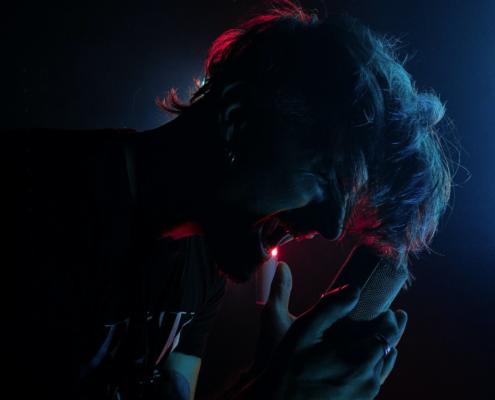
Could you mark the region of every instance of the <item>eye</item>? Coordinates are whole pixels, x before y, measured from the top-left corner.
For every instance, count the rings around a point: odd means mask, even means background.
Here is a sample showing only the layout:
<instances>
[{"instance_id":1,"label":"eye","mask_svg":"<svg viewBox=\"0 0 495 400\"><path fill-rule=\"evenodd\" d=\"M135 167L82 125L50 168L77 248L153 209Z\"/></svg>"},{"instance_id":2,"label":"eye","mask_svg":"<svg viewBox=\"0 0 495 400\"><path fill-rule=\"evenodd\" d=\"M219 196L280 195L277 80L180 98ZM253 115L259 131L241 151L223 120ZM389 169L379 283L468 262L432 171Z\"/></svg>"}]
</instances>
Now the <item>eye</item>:
<instances>
[{"instance_id":1,"label":"eye","mask_svg":"<svg viewBox=\"0 0 495 400\"><path fill-rule=\"evenodd\" d=\"M315 176L317 176L319 183L326 187L329 187L331 183L329 175L327 172L317 172L316 171Z\"/></svg>"},{"instance_id":2,"label":"eye","mask_svg":"<svg viewBox=\"0 0 495 400\"><path fill-rule=\"evenodd\" d=\"M317 185L317 192L316 196L312 201L319 202L324 201L327 197L331 190L331 180L328 172L324 171L312 171L306 170L301 172L311 178Z\"/></svg>"},{"instance_id":3,"label":"eye","mask_svg":"<svg viewBox=\"0 0 495 400\"><path fill-rule=\"evenodd\" d=\"M325 187L329 187L331 183L330 178L328 173L324 171L319 171L321 172L314 171L302 170L301 172L305 175L310 176L314 179L316 179L319 184Z\"/></svg>"}]
</instances>

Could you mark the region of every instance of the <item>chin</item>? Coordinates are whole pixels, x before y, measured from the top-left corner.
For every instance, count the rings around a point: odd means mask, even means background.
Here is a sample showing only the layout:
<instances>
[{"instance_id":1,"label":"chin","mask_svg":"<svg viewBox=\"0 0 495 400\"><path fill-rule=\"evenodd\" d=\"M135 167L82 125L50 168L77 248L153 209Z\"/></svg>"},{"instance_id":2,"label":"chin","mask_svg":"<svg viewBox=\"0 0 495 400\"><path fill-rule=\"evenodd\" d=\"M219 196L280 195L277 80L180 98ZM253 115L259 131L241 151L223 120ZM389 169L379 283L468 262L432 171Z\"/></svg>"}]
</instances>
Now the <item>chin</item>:
<instances>
[{"instance_id":1,"label":"chin","mask_svg":"<svg viewBox=\"0 0 495 400\"><path fill-rule=\"evenodd\" d=\"M209 248L220 272L233 281L239 283L245 283L250 279L257 269L266 259L266 255L259 247L259 241L257 233L252 233L241 237L235 234L227 235L223 235L220 237L212 237L206 238Z\"/></svg>"},{"instance_id":2,"label":"chin","mask_svg":"<svg viewBox=\"0 0 495 400\"><path fill-rule=\"evenodd\" d=\"M234 282L242 283L246 282L250 279L257 269L266 259L267 255L263 248L260 236L260 227L256 223L256 217L248 214L239 212L239 210L223 206L216 212L211 212L201 219L200 223L203 229L203 233L209 253L221 273Z\"/></svg>"}]
</instances>

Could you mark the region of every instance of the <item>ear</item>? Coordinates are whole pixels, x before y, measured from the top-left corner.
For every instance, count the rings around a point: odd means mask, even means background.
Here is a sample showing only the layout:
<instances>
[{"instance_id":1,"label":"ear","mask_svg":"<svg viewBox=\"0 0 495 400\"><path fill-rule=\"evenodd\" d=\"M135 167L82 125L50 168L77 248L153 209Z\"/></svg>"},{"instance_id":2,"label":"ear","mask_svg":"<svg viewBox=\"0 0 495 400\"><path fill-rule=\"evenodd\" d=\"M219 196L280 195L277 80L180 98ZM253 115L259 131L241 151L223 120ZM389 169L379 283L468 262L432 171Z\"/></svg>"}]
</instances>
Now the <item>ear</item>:
<instances>
[{"instance_id":1,"label":"ear","mask_svg":"<svg viewBox=\"0 0 495 400\"><path fill-rule=\"evenodd\" d=\"M219 112L218 117L220 132L220 134L226 145L233 150L234 150L240 139L242 131L246 128L247 122L247 85L245 82L237 81L226 86L221 93Z\"/></svg>"}]
</instances>

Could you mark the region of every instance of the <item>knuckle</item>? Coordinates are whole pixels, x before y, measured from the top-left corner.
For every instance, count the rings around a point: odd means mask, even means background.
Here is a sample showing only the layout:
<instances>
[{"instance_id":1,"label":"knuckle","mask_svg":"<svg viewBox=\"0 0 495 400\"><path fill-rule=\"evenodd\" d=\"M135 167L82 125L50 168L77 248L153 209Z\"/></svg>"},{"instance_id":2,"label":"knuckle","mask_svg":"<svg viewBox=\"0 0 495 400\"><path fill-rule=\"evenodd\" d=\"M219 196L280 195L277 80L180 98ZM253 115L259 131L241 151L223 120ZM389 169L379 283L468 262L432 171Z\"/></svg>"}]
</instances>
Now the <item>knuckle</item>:
<instances>
[{"instance_id":1,"label":"knuckle","mask_svg":"<svg viewBox=\"0 0 495 400\"><path fill-rule=\"evenodd\" d=\"M385 328L390 329L398 330L398 325L396 320L395 315L392 310L388 310L382 314L379 318L379 322L380 326Z\"/></svg>"}]
</instances>

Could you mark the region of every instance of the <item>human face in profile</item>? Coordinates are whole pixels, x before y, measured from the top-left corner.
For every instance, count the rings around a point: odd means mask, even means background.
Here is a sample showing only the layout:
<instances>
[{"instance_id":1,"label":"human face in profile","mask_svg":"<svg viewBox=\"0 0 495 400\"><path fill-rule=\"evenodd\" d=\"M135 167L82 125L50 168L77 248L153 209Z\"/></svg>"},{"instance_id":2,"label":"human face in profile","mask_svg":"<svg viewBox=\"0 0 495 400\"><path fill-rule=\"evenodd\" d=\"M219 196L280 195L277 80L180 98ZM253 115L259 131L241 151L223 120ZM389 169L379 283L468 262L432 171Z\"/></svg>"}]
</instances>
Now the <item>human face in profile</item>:
<instances>
[{"instance_id":1,"label":"human face in profile","mask_svg":"<svg viewBox=\"0 0 495 400\"><path fill-rule=\"evenodd\" d=\"M234 164L218 194L217 205L211 219L204 229L206 237L220 270L233 280L242 282L248 280L257 267L268 257L270 249L292 240L309 239L319 234L330 240L338 239L342 235L345 215L345 198L336 190L331 171L331 163L326 156L325 147L303 132L297 133L291 131L287 134L275 133L263 139L246 144L247 148L238 166Z\"/></svg>"}]
</instances>

